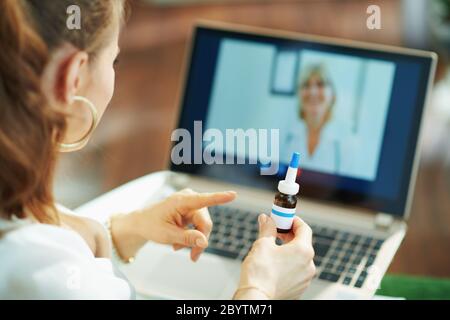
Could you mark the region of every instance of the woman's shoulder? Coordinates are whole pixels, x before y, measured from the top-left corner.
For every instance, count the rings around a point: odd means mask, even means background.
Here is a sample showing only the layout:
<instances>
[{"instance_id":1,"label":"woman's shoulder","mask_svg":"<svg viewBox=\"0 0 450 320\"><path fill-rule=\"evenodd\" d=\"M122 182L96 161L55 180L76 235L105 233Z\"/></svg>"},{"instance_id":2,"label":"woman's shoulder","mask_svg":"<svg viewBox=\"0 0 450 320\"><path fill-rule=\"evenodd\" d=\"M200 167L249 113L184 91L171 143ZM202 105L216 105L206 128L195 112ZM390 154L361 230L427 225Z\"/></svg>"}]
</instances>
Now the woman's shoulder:
<instances>
[{"instance_id":1,"label":"woman's shoulder","mask_svg":"<svg viewBox=\"0 0 450 320\"><path fill-rule=\"evenodd\" d=\"M60 213L60 218L62 223L70 227L70 229L75 230L84 240L88 245L91 251L95 253L96 256L110 256L110 244L109 237L106 230L105 226L98 221L90 218L77 215L73 212L66 208L60 205L56 205Z\"/></svg>"},{"instance_id":2,"label":"woman's shoulder","mask_svg":"<svg viewBox=\"0 0 450 320\"><path fill-rule=\"evenodd\" d=\"M110 297L115 298L126 297L129 290L128 284L122 279L115 277L111 263L105 259L96 259L83 239L74 232L60 227L42 224L30 223L4 233L0 240L0 254L3 258L0 267L0 298L13 299L43 298L48 299L106 298ZM117 294L125 291L125 295Z\"/></svg>"},{"instance_id":3,"label":"woman's shoulder","mask_svg":"<svg viewBox=\"0 0 450 320\"><path fill-rule=\"evenodd\" d=\"M36 293L42 288L47 287L55 287L58 283L54 277L60 277L65 272L70 274L69 265L75 265L82 264L84 260L89 259L89 254L77 237L68 230L54 226L36 223L31 223L25 224L21 223L14 227L8 226L7 231L3 231L3 234L0 240L0 256L3 257L0 267L0 297L3 298L26 298L28 295L42 297L42 293Z\"/></svg>"},{"instance_id":4,"label":"woman's shoulder","mask_svg":"<svg viewBox=\"0 0 450 320\"><path fill-rule=\"evenodd\" d=\"M4 228L4 223L2 221L0 231L1 236L0 241L0 251L11 251L8 255L8 257L22 256L29 257L30 250L38 251L42 251L50 253L67 253L65 254L75 253L79 256L90 257L94 256L87 245L79 235L73 231L57 226L38 223L20 223ZM22 254L24 249L27 254ZM6 229L6 231L1 231Z\"/></svg>"}]
</instances>

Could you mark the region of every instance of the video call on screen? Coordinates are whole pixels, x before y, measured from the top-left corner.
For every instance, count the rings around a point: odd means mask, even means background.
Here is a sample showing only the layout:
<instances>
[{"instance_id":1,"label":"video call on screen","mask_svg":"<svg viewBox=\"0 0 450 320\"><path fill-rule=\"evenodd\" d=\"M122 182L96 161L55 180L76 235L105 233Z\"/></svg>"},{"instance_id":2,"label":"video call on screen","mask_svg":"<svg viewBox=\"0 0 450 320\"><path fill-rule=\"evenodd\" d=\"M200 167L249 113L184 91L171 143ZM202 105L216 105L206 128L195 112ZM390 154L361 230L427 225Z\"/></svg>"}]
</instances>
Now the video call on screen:
<instances>
[{"instance_id":1,"label":"video call on screen","mask_svg":"<svg viewBox=\"0 0 450 320\"><path fill-rule=\"evenodd\" d=\"M358 57L307 49L280 48L275 45L242 40L224 38L220 43L206 124L207 128L215 128L224 132L228 128L237 128L248 129L252 128L279 129L280 139L280 163L288 163L293 150L301 153L301 167L308 170L372 181L376 178L396 66L393 62ZM224 153L234 153L245 158L245 150L215 150Z\"/></svg>"}]
</instances>

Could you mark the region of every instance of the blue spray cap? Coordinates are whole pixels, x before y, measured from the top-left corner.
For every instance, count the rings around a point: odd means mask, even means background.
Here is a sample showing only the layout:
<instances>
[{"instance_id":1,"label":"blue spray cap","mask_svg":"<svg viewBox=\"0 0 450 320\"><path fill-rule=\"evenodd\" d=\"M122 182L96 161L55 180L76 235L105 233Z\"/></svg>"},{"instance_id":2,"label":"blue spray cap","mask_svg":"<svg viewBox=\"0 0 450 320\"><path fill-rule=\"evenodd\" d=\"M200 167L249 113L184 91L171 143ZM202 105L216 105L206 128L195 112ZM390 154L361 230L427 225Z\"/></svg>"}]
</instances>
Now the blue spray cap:
<instances>
[{"instance_id":1,"label":"blue spray cap","mask_svg":"<svg viewBox=\"0 0 450 320\"><path fill-rule=\"evenodd\" d=\"M292 155L291 161L290 162L289 167L294 168L298 168L299 166L300 154L298 152L294 152Z\"/></svg>"}]
</instances>

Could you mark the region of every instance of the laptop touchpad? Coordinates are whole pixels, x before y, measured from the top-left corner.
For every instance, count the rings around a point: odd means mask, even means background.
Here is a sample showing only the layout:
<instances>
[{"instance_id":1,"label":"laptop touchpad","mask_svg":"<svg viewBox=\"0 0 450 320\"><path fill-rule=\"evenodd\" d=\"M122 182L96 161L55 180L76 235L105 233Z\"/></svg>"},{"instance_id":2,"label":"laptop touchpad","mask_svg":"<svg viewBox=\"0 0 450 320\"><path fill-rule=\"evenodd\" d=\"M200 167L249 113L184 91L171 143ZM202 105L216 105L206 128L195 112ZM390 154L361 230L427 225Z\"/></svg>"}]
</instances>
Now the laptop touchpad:
<instances>
[{"instance_id":1,"label":"laptop touchpad","mask_svg":"<svg viewBox=\"0 0 450 320\"><path fill-rule=\"evenodd\" d=\"M158 254L157 250L150 250L144 255L140 254L133 267L125 272L135 286L138 292L147 295L157 298L192 299L222 299L231 298L232 290L226 290L229 287L237 284L239 273L239 262L225 259L209 254L203 254L197 262L191 262L188 249L184 249L174 253L171 248L165 246L161 249L165 252L162 256ZM230 292L230 297L225 296L228 291ZM149 251L154 251L151 255Z\"/></svg>"}]
</instances>

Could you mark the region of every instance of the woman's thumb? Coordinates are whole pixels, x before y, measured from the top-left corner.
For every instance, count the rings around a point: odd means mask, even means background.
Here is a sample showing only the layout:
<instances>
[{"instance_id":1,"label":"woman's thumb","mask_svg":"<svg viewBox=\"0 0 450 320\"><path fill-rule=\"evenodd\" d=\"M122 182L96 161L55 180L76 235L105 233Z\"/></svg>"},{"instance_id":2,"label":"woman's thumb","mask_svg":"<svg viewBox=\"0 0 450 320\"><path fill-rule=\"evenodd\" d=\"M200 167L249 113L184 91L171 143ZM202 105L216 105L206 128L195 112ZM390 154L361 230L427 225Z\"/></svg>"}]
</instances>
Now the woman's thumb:
<instances>
[{"instance_id":1,"label":"woman's thumb","mask_svg":"<svg viewBox=\"0 0 450 320\"><path fill-rule=\"evenodd\" d=\"M275 223L272 218L264 214L260 214L258 218L259 226L259 238L266 237L276 237L277 233L277 231Z\"/></svg>"}]
</instances>

